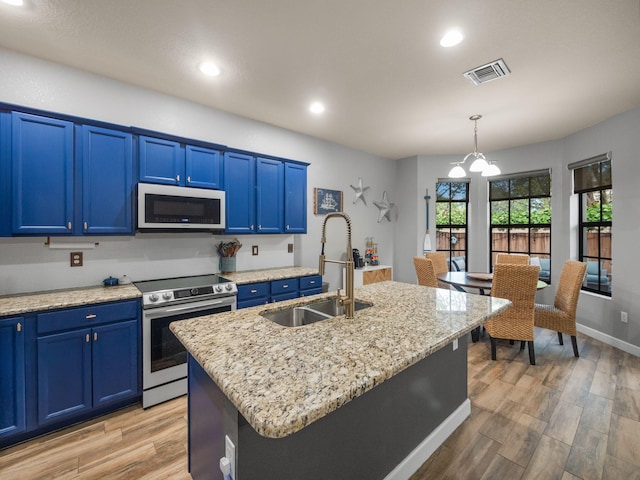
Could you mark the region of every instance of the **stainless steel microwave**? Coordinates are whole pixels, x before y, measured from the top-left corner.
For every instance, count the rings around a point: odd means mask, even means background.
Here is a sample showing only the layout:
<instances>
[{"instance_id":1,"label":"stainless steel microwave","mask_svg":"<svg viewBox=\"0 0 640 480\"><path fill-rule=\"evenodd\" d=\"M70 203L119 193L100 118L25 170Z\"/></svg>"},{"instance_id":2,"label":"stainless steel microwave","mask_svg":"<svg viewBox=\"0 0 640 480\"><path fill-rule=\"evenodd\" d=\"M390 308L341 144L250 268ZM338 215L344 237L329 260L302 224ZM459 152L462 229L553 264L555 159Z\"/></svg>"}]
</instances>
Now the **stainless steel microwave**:
<instances>
[{"instance_id":1,"label":"stainless steel microwave","mask_svg":"<svg viewBox=\"0 0 640 480\"><path fill-rule=\"evenodd\" d=\"M138 230L220 230L225 228L225 191L155 184L138 183Z\"/></svg>"}]
</instances>

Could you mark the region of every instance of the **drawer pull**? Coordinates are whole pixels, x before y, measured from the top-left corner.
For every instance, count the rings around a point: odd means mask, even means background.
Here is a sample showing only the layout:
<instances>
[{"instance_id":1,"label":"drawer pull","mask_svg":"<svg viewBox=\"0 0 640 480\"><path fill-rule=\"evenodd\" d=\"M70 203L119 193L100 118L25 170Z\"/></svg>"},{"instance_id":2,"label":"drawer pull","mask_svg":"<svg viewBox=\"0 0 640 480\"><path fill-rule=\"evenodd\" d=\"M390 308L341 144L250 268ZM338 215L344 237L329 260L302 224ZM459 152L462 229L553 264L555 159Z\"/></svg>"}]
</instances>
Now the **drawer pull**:
<instances>
[{"instance_id":1,"label":"drawer pull","mask_svg":"<svg viewBox=\"0 0 640 480\"><path fill-rule=\"evenodd\" d=\"M257 290L253 289L249 292L252 293L257 293Z\"/></svg>"},{"instance_id":2,"label":"drawer pull","mask_svg":"<svg viewBox=\"0 0 640 480\"><path fill-rule=\"evenodd\" d=\"M89 314L84 318L88 319L92 319L97 317L97 315L95 314Z\"/></svg>"},{"instance_id":3,"label":"drawer pull","mask_svg":"<svg viewBox=\"0 0 640 480\"><path fill-rule=\"evenodd\" d=\"M22 328L22 326L20 322L18 322L16 326L17 332L21 332Z\"/></svg>"},{"instance_id":4,"label":"drawer pull","mask_svg":"<svg viewBox=\"0 0 640 480\"><path fill-rule=\"evenodd\" d=\"M94 341L97 341L98 337L97 332L94 332Z\"/></svg>"},{"instance_id":5,"label":"drawer pull","mask_svg":"<svg viewBox=\"0 0 640 480\"><path fill-rule=\"evenodd\" d=\"M317 282L313 281L308 282L311 284L315 284Z\"/></svg>"},{"instance_id":6,"label":"drawer pull","mask_svg":"<svg viewBox=\"0 0 640 480\"><path fill-rule=\"evenodd\" d=\"M70 222L68 222L67 225L68 230L71 230L72 228L72 223Z\"/></svg>"},{"instance_id":7,"label":"drawer pull","mask_svg":"<svg viewBox=\"0 0 640 480\"><path fill-rule=\"evenodd\" d=\"M286 283L285 286L284 284L282 288L288 288L289 287Z\"/></svg>"}]
</instances>

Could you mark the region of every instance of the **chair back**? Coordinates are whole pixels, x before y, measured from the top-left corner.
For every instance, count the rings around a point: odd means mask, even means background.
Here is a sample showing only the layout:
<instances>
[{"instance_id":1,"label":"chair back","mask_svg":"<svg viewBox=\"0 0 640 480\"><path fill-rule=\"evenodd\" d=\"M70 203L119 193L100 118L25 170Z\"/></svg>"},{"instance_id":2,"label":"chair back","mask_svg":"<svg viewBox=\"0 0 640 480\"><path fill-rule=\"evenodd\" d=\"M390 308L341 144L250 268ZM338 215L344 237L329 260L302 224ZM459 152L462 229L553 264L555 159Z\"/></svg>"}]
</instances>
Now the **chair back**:
<instances>
[{"instance_id":1,"label":"chair back","mask_svg":"<svg viewBox=\"0 0 640 480\"><path fill-rule=\"evenodd\" d=\"M529 265L529 255L525 254L498 253L496 257L496 264L512 264L525 265Z\"/></svg>"},{"instance_id":2,"label":"chair back","mask_svg":"<svg viewBox=\"0 0 640 480\"><path fill-rule=\"evenodd\" d=\"M437 288L438 284L437 278L432 260L424 257L415 256L413 259L419 286L420 285L427 286Z\"/></svg>"},{"instance_id":3,"label":"chair back","mask_svg":"<svg viewBox=\"0 0 640 480\"><path fill-rule=\"evenodd\" d=\"M435 268L436 275L448 272L449 268L447 262L447 254L443 252L430 252L425 254L425 257L429 259L433 262L434 270Z\"/></svg>"},{"instance_id":4,"label":"chair back","mask_svg":"<svg viewBox=\"0 0 640 480\"><path fill-rule=\"evenodd\" d=\"M512 318L517 321L526 322L531 324L531 330L533 330L534 308L537 284L540 267L538 266L510 264L496 264L494 269L491 292L492 297L506 298L512 302L513 306L505 312L505 316Z\"/></svg>"},{"instance_id":5,"label":"chair back","mask_svg":"<svg viewBox=\"0 0 640 480\"><path fill-rule=\"evenodd\" d=\"M554 306L571 317L575 319L578 300L580 291L585 275L587 267L585 263L571 260L567 260L564 264L561 272L554 300Z\"/></svg>"}]
</instances>

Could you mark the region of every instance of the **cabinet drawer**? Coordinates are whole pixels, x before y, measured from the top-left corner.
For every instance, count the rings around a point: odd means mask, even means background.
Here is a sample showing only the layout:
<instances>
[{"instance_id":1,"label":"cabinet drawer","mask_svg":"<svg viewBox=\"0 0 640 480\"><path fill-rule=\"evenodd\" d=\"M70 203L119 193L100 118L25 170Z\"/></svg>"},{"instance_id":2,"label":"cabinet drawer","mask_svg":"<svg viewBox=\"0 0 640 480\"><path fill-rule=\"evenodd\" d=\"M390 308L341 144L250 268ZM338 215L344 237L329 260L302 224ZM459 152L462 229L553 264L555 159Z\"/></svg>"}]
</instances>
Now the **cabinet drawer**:
<instances>
[{"instance_id":1,"label":"cabinet drawer","mask_svg":"<svg viewBox=\"0 0 640 480\"><path fill-rule=\"evenodd\" d=\"M41 334L76 328L89 327L110 322L137 318L139 313L139 304L137 300L105 304L99 304L83 307L73 308L37 314L37 333Z\"/></svg>"},{"instance_id":2,"label":"cabinet drawer","mask_svg":"<svg viewBox=\"0 0 640 480\"><path fill-rule=\"evenodd\" d=\"M272 302L278 302L291 299L298 298L299 294L298 290L294 291L278 294L271 297Z\"/></svg>"},{"instance_id":3,"label":"cabinet drawer","mask_svg":"<svg viewBox=\"0 0 640 480\"><path fill-rule=\"evenodd\" d=\"M300 296L302 297L314 295L322 293L322 287L316 287L318 288L313 288L304 290L300 290Z\"/></svg>"},{"instance_id":4,"label":"cabinet drawer","mask_svg":"<svg viewBox=\"0 0 640 480\"><path fill-rule=\"evenodd\" d=\"M299 289L299 283L298 278L288 278L290 279L277 280L271 281L271 294L273 298L276 295L292 292L296 292L296 297Z\"/></svg>"},{"instance_id":5,"label":"cabinet drawer","mask_svg":"<svg viewBox=\"0 0 640 480\"><path fill-rule=\"evenodd\" d=\"M262 283L258 283L242 285L238 285L238 303L245 301L264 297L266 301L270 293L269 282L264 282Z\"/></svg>"},{"instance_id":6,"label":"cabinet drawer","mask_svg":"<svg viewBox=\"0 0 640 480\"><path fill-rule=\"evenodd\" d=\"M318 275L311 275L313 276L300 277L299 282L299 290L305 290L319 288L321 289L322 285L322 276Z\"/></svg>"}]
</instances>

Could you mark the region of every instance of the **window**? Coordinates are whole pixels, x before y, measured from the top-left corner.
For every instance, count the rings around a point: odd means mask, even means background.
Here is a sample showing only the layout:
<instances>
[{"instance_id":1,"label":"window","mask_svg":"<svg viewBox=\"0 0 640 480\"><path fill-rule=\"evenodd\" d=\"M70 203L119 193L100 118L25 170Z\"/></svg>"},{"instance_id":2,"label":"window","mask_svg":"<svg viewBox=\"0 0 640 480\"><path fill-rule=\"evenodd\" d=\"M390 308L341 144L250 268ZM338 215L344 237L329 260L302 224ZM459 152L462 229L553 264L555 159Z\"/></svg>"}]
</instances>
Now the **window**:
<instances>
[{"instance_id":1,"label":"window","mask_svg":"<svg viewBox=\"0 0 640 480\"><path fill-rule=\"evenodd\" d=\"M574 194L578 195L579 216L578 221L579 232L578 247L579 260L587 263L587 270L582 289L611 297L612 263L612 252L611 247L612 235L612 183L610 154L605 154L569 165L574 174Z\"/></svg>"},{"instance_id":2,"label":"window","mask_svg":"<svg viewBox=\"0 0 640 480\"><path fill-rule=\"evenodd\" d=\"M539 264L541 268L539 278L546 282L550 282L551 266L551 177L549 169L512 175L497 177L489 182L491 253L491 266L495 265L495 258L499 252L529 254L531 264Z\"/></svg>"},{"instance_id":3,"label":"window","mask_svg":"<svg viewBox=\"0 0 640 480\"><path fill-rule=\"evenodd\" d=\"M468 180L456 181L449 181L441 178L436 185L437 196L436 201L436 250L448 252L450 270L466 271L468 230L467 226L468 214L469 185Z\"/></svg>"}]
</instances>

